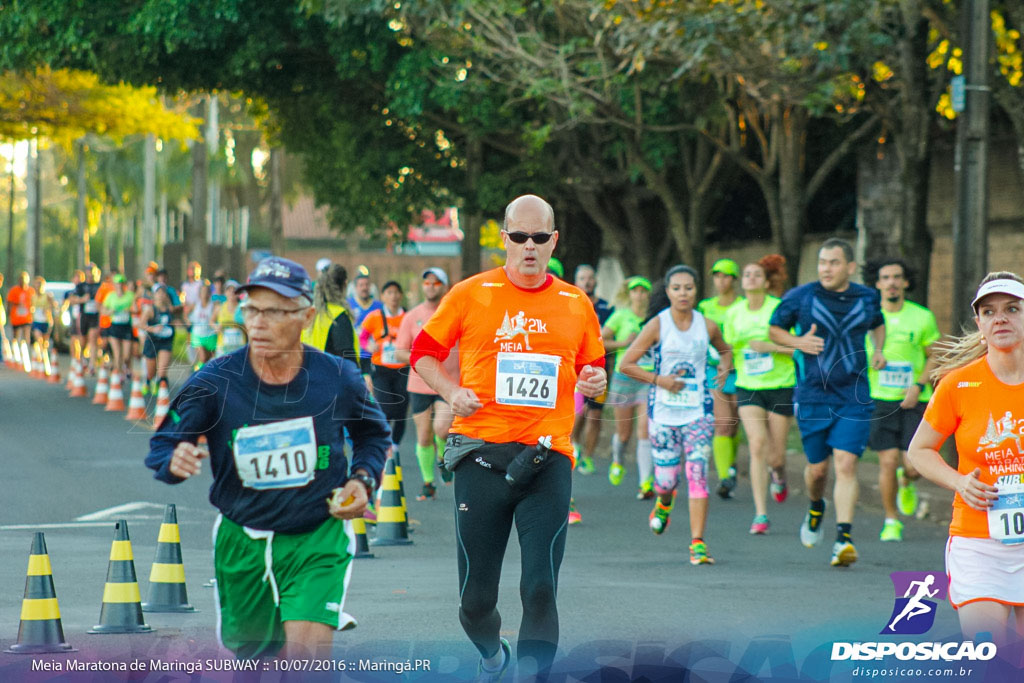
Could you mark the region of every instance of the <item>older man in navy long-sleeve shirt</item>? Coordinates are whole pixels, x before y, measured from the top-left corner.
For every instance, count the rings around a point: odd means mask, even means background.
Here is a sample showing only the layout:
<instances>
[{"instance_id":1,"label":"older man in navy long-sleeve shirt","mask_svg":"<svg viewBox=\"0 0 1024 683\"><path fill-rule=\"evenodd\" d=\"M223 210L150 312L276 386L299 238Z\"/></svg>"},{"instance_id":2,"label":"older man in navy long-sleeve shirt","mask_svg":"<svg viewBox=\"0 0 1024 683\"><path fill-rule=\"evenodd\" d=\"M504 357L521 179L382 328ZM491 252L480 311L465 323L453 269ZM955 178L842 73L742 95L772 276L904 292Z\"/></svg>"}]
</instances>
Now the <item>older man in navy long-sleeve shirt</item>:
<instances>
[{"instance_id":1,"label":"older man in navy long-sleeve shirt","mask_svg":"<svg viewBox=\"0 0 1024 683\"><path fill-rule=\"evenodd\" d=\"M217 582L221 642L241 657L280 656L293 658L329 653L334 631L352 623L342 609L355 545L349 520L361 517L381 475L391 438L385 418L370 396L355 364L302 345L299 336L314 314L309 276L299 264L275 256L261 262L241 289L248 294L242 306L249 342L245 348L210 362L190 378L172 402L169 412L153 438L146 462L158 479L174 484L198 474L203 459L209 456L214 479L209 500L220 512L215 527L214 560ZM351 459L345 456L345 431L352 439ZM200 435L210 444L208 452L196 446Z\"/></svg>"}]
</instances>

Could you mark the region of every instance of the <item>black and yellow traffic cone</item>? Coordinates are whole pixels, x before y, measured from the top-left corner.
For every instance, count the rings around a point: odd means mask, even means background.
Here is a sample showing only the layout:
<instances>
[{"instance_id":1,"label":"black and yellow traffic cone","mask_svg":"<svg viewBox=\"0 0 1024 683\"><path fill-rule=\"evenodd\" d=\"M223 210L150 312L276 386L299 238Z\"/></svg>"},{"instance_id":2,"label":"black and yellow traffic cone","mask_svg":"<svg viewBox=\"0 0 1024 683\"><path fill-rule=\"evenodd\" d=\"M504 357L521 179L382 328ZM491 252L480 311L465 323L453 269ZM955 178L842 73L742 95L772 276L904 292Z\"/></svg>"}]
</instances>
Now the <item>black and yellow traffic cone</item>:
<instances>
[{"instance_id":1,"label":"black and yellow traffic cone","mask_svg":"<svg viewBox=\"0 0 1024 683\"><path fill-rule=\"evenodd\" d=\"M60 614L52 577L52 572L43 532L36 532L31 547L17 642L5 652L16 654L36 654L70 652L77 651L65 641Z\"/></svg>"},{"instance_id":2,"label":"black and yellow traffic cone","mask_svg":"<svg viewBox=\"0 0 1024 683\"><path fill-rule=\"evenodd\" d=\"M354 558L372 558L375 556L370 552L368 539L366 531L366 523L364 518L360 517L352 520L352 527L354 532L356 545Z\"/></svg>"},{"instance_id":3,"label":"black and yellow traffic cone","mask_svg":"<svg viewBox=\"0 0 1024 683\"><path fill-rule=\"evenodd\" d=\"M404 545L414 543L408 537L408 528L406 512L402 500L396 468L396 460L392 457L387 460L377 508L376 536L370 545Z\"/></svg>"},{"instance_id":4,"label":"black and yellow traffic cone","mask_svg":"<svg viewBox=\"0 0 1024 683\"><path fill-rule=\"evenodd\" d=\"M159 532L156 556L151 569L148 599L142 605L142 612L172 612L176 613L197 611L188 601L185 580L185 575L180 544L180 533L176 515L176 508L174 504L168 504L165 509L165 516Z\"/></svg>"},{"instance_id":5,"label":"black and yellow traffic cone","mask_svg":"<svg viewBox=\"0 0 1024 683\"><path fill-rule=\"evenodd\" d=\"M392 457L395 462L395 469L401 501L402 508L407 514L408 508L405 495L400 454L397 446L394 446L392 450Z\"/></svg>"},{"instance_id":6,"label":"black and yellow traffic cone","mask_svg":"<svg viewBox=\"0 0 1024 683\"><path fill-rule=\"evenodd\" d=\"M153 631L143 620L140 593L136 575L131 544L125 520L119 520L115 526L115 536L112 544L101 610L100 623L86 632L93 634L148 633Z\"/></svg>"}]
</instances>

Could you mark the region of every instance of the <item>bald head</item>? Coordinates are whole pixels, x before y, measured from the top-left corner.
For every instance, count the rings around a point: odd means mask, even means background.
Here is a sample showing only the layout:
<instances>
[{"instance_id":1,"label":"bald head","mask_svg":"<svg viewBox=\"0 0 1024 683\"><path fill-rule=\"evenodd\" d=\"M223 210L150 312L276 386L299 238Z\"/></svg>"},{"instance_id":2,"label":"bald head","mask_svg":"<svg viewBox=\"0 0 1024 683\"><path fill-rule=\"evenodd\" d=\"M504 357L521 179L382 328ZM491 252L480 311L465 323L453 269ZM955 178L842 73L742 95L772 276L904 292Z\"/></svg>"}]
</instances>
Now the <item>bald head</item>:
<instances>
[{"instance_id":1,"label":"bald head","mask_svg":"<svg viewBox=\"0 0 1024 683\"><path fill-rule=\"evenodd\" d=\"M504 231L513 231L517 229L516 224L527 223L535 224L539 221L545 226L544 231L554 231L554 213L552 207L546 201L535 195L523 195L515 199L506 206L503 227Z\"/></svg>"}]
</instances>

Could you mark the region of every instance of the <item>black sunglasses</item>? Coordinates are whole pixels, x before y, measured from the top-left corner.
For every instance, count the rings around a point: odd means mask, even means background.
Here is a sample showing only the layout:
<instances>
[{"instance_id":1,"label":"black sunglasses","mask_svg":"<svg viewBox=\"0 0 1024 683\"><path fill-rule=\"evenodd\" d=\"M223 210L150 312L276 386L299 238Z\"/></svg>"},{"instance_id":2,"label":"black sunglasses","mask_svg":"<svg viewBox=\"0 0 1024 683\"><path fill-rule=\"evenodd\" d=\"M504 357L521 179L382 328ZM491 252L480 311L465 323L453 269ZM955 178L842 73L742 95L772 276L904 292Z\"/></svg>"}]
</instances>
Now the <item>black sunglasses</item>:
<instances>
[{"instance_id":1,"label":"black sunglasses","mask_svg":"<svg viewBox=\"0 0 1024 683\"><path fill-rule=\"evenodd\" d=\"M551 238L554 232L544 232L528 233L520 231L510 232L506 230L506 234L513 243L520 244L525 244L528 240L532 239L535 244L540 245L547 243Z\"/></svg>"}]
</instances>

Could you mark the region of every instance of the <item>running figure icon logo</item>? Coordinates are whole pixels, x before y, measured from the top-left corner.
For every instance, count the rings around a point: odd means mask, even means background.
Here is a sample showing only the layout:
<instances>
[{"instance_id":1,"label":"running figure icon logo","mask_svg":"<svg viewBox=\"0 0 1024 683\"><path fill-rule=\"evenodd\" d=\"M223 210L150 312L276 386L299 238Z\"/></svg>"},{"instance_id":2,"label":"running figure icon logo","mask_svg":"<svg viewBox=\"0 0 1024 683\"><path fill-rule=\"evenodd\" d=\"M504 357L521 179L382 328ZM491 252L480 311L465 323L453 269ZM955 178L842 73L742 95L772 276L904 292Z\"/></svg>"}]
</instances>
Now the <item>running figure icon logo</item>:
<instances>
[{"instance_id":1,"label":"running figure icon logo","mask_svg":"<svg viewBox=\"0 0 1024 683\"><path fill-rule=\"evenodd\" d=\"M895 590L895 603L891 616L880 634L901 634L905 635L926 633L933 626L938 601L946 599L948 588L947 577L941 572L892 572L890 576Z\"/></svg>"},{"instance_id":2,"label":"running figure icon logo","mask_svg":"<svg viewBox=\"0 0 1024 683\"><path fill-rule=\"evenodd\" d=\"M527 317L524 311L520 311L514 316L510 316L506 310L501 326L496 330L494 342L510 342L520 335L525 339L525 350L531 350L529 339L530 333L547 333L546 324L539 319ZM502 349L511 351L516 349L506 348L506 344L502 344Z\"/></svg>"}]
</instances>

